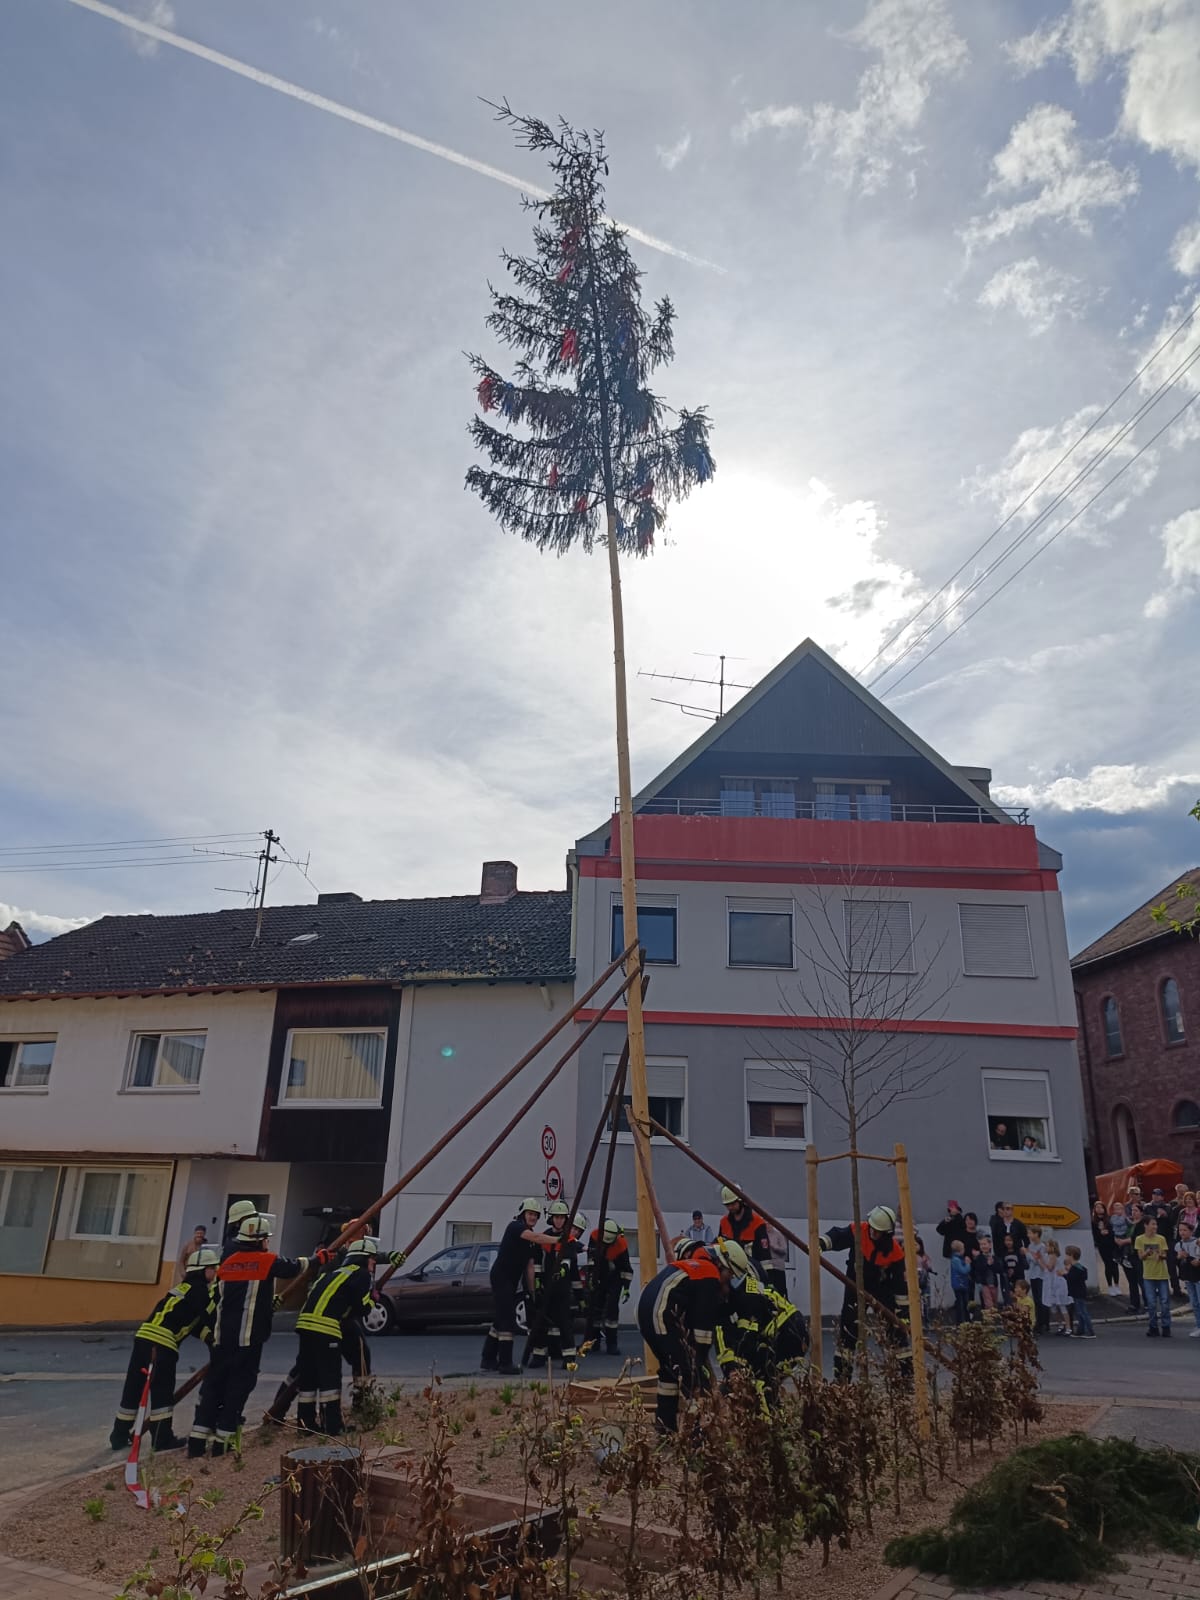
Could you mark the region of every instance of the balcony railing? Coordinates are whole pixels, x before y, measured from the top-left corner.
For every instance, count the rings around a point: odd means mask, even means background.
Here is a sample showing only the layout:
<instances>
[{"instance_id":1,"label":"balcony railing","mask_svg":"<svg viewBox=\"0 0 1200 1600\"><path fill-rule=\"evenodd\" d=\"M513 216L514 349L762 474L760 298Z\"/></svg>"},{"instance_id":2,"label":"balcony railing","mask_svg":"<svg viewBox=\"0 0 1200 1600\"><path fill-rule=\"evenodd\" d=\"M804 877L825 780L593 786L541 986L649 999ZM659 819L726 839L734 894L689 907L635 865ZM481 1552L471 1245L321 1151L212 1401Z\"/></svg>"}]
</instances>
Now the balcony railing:
<instances>
[{"instance_id":1,"label":"balcony railing","mask_svg":"<svg viewBox=\"0 0 1200 1600\"><path fill-rule=\"evenodd\" d=\"M715 797L654 797L638 807L639 814L687 816L878 822L959 823L996 823L995 813L983 806L896 802L886 795L826 796L811 800L798 800L786 794L765 794L761 796L739 793ZM1029 825L1028 808L998 808L1014 822ZM614 800L614 812L619 808Z\"/></svg>"}]
</instances>

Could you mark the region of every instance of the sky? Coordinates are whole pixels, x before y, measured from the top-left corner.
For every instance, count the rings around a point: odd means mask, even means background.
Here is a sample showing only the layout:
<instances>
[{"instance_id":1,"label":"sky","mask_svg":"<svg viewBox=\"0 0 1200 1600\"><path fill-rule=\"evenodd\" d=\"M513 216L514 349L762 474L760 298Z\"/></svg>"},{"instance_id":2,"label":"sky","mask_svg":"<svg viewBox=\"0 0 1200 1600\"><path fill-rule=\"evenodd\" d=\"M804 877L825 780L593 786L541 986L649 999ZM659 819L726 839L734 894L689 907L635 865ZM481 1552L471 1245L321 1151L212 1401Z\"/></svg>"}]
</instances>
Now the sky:
<instances>
[{"instance_id":1,"label":"sky","mask_svg":"<svg viewBox=\"0 0 1200 1600\"><path fill-rule=\"evenodd\" d=\"M607 131L611 213L632 227L646 294L677 305L677 358L657 384L669 403L710 408L717 477L676 511L654 557L625 569L634 787L649 779L704 727L652 697L674 692L639 671L710 675L721 651L735 680L752 684L807 635L868 681L898 715L951 761L992 767L997 797L1030 808L1040 836L1060 850L1071 948L1085 943L1199 858L1200 732L1193 695L1200 568L1200 402L1149 442L1200 386L1200 317L1137 374L1200 299L1200 11L1191 0L829 0L742 9L704 0L382 6L361 0L129 0L126 12L164 33L134 32L89 0L11 0L0 20L0 475L6 498L0 541L0 912L40 938L108 912L206 910L242 903L255 863L150 847L188 860L84 872L77 851L18 855L26 847L232 834L235 853L270 826L309 873L281 863L271 899L310 900L316 887L373 897L474 892L484 858L516 860L523 888L560 886L566 848L607 814L615 790L608 578L602 557L547 557L501 533L465 488L473 394L464 350L492 354L483 324L501 251L529 244L519 190L545 174L494 120L483 98ZM173 46L179 35L261 76ZM1038 482L1090 425L1092 432L1044 487ZM995 572L987 563L1051 508Z\"/></svg>"}]
</instances>

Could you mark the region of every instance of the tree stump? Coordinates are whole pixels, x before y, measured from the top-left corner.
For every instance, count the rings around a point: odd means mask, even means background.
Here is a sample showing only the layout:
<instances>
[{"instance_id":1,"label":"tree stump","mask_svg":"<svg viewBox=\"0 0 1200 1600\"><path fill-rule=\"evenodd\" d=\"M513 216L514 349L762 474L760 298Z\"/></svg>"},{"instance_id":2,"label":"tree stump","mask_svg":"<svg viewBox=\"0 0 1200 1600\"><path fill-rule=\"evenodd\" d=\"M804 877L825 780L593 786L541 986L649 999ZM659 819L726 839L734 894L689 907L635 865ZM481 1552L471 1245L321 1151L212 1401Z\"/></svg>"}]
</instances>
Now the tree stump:
<instances>
[{"instance_id":1,"label":"tree stump","mask_svg":"<svg viewBox=\"0 0 1200 1600\"><path fill-rule=\"evenodd\" d=\"M281 1556L305 1568L317 1563L344 1561L353 1558L364 1526L364 1478L362 1450L345 1445L312 1445L289 1450L281 1456L280 1541Z\"/></svg>"}]
</instances>

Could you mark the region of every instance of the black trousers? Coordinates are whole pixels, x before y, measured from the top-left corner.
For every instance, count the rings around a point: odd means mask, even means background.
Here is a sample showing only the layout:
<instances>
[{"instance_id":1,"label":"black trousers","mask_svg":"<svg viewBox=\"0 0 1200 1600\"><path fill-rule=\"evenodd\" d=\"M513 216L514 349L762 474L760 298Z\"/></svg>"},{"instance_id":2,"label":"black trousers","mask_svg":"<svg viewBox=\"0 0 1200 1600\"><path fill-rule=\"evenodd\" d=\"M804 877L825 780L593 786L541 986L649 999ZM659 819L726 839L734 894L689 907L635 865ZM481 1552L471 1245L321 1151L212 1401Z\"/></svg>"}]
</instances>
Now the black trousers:
<instances>
[{"instance_id":1,"label":"black trousers","mask_svg":"<svg viewBox=\"0 0 1200 1600\"><path fill-rule=\"evenodd\" d=\"M661 1431L672 1432L677 1431L680 1394L687 1397L709 1381L707 1354L701 1352L682 1323L668 1317L665 1334L656 1327L654 1318L655 1286L651 1283L643 1292L638 1304L638 1326L642 1336L659 1364L656 1398L656 1423Z\"/></svg>"},{"instance_id":2,"label":"black trousers","mask_svg":"<svg viewBox=\"0 0 1200 1600\"><path fill-rule=\"evenodd\" d=\"M595 1283L590 1286L586 1322L588 1339L594 1338L602 1326L609 1333L615 1333L619 1326L619 1317L622 1282L619 1273L613 1272L603 1277L597 1276Z\"/></svg>"},{"instance_id":3,"label":"black trousers","mask_svg":"<svg viewBox=\"0 0 1200 1600\"><path fill-rule=\"evenodd\" d=\"M202 1383L190 1436L189 1453L202 1454L205 1445L210 1438L222 1446L235 1436L239 1428L243 1409L257 1382L263 1345L255 1344L247 1346L216 1345L212 1348L208 1371Z\"/></svg>"},{"instance_id":4,"label":"black trousers","mask_svg":"<svg viewBox=\"0 0 1200 1600\"><path fill-rule=\"evenodd\" d=\"M176 1351L142 1338L135 1337L113 1431L114 1435L131 1432L144 1389L146 1369L153 1360L150 1389L149 1431L152 1441L170 1432L178 1355Z\"/></svg>"},{"instance_id":5,"label":"black trousers","mask_svg":"<svg viewBox=\"0 0 1200 1600\"><path fill-rule=\"evenodd\" d=\"M529 1361L538 1362L548 1359L572 1359L576 1355L574 1332L574 1296L572 1283L564 1276L543 1284L530 1320L530 1328L526 1354Z\"/></svg>"},{"instance_id":6,"label":"black trousers","mask_svg":"<svg viewBox=\"0 0 1200 1600\"><path fill-rule=\"evenodd\" d=\"M493 1299L493 1320L489 1337L497 1339L499 1350L499 1365L512 1365L513 1344L517 1330L517 1295L521 1280L514 1280L493 1266L490 1276Z\"/></svg>"},{"instance_id":7,"label":"black trousers","mask_svg":"<svg viewBox=\"0 0 1200 1600\"><path fill-rule=\"evenodd\" d=\"M304 1330L298 1333L299 1347L297 1365L298 1397L297 1419L302 1428L316 1430L318 1423L318 1407L321 1431L331 1434L341 1433L342 1427L340 1404L342 1355L341 1341L337 1336Z\"/></svg>"},{"instance_id":8,"label":"black trousers","mask_svg":"<svg viewBox=\"0 0 1200 1600\"><path fill-rule=\"evenodd\" d=\"M857 1299L853 1287L848 1287L845 1293L840 1318L834 1364L834 1381L849 1382L853 1376L858 1330ZM880 1334L890 1345L906 1350L910 1349L910 1341L906 1332L889 1319L880 1318ZM889 1303L885 1300L880 1300L885 1305Z\"/></svg>"}]
</instances>

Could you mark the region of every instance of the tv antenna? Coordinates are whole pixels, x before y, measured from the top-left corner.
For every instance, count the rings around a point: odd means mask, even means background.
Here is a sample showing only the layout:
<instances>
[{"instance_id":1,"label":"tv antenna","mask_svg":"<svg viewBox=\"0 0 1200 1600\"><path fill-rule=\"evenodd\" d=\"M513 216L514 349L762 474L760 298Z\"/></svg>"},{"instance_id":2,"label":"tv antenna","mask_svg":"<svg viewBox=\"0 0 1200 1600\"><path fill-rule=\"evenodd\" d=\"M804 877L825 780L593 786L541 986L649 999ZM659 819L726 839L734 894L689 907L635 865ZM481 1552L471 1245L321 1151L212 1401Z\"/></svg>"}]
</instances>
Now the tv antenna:
<instances>
[{"instance_id":1,"label":"tv antenna","mask_svg":"<svg viewBox=\"0 0 1200 1600\"><path fill-rule=\"evenodd\" d=\"M669 674L652 671L639 670L638 676L667 681L706 686L718 688L718 709L714 712L711 708L655 696L651 697L654 702L678 706L683 714L715 721L725 715L725 689L747 690L753 686L728 680L725 675L726 661L741 661L748 658L703 652L693 652L698 656L719 661L719 677L714 679L693 675Z\"/></svg>"},{"instance_id":2,"label":"tv antenna","mask_svg":"<svg viewBox=\"0 0 1200 1600\"><path fill-rule=\"evenodd\" d=\"M298 866L307 879L308 859L302 865L283 853L281 839L272 828L263 831L264 847L256 852L232 852L194 847L200 853L223 856L234 859L254 860L258 863L254 886L250 891L222 889L218 892L247 893L249 902L256 905L257 914L253 944L257 945L261 939L263 916L271 866L281 859Z\"/></svg>"}]
</instances>

